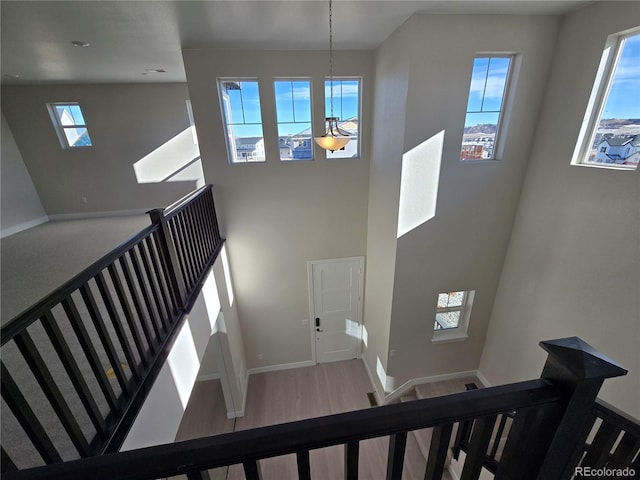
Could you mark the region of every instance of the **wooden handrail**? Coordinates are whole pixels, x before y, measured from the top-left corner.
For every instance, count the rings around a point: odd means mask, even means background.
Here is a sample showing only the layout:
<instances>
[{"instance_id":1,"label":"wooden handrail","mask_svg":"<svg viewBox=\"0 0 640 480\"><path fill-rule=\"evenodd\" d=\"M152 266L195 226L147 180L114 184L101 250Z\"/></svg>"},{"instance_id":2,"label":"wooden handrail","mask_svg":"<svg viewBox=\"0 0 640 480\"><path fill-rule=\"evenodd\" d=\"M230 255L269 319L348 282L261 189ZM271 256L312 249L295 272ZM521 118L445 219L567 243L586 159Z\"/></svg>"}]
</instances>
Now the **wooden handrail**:
<instances>
[{"instance_id":1,"label":"wooden handrail","mask_svg":"<svg viewBox=\"0 0 640 480\"><path fill-rule=\"evenodd\" d=\"M562 394L551 384L543 380L534 380L525 382L356 411L203 438L79 460L4 474L3 480L59 480L65 478L85 478L95 480L147 480L214 468L336 445L446 424L508 411L554 404L560 401Z\"/></svg>"},{"instance_id":2,"label":"wooden handrail","mask_svg":"<svg viewBox=\"0 0 640 480\"><path fill-rule=\"evenodd\" d=\"M78 453L82 457L118 451L167 357L182 325L224 243L219 233L210 184L188 195L172 206L170 220L158 209L151 216L152 224L101 258L12 320L0 330L1 345L16 344L8 358L3 356L2 395L15 419L46 463L62 462L59 448L66 448L50 439L51 432L45 429L32 404L21 389L22 376L30 371ZM95 438L86 438L72 408L75 393L96 430ZM73 394L63 393L51 371L49 359L57 357L67 374ZM4 445L2 449L3 471L16 469L16 465ZM91 370L87 376L79 367L76 352L81 349ZM33 325L43 328L46 333L37 344L28 328ZM119 392L108 380L105 364L110 367L117 381ZM102 413L96 402L99 397L106 401L109 411ZM66 321L67 331L63 334L59 324ZM185 283L185 264L189 269L189 281ZM88 387L91 379L99 389ZM125 374L124 367L129 369L130 377Z\"/></svg>"},{"instance_id":3,"label":"wooden handrail","mask_svg":"<svg viewBox=\"0 0 640 480\"><path fill-rule=\"evenodd\" d=\"M33 305L22 312L11 320L0 329L1 346L3 346L9 341L39 318L68 295L76 290L94 276L106 268L116 260L125 252L141 240L157 230L157 225L150 225L140 232L131 237L109 252Z\"/></svg>"}]
</instances>

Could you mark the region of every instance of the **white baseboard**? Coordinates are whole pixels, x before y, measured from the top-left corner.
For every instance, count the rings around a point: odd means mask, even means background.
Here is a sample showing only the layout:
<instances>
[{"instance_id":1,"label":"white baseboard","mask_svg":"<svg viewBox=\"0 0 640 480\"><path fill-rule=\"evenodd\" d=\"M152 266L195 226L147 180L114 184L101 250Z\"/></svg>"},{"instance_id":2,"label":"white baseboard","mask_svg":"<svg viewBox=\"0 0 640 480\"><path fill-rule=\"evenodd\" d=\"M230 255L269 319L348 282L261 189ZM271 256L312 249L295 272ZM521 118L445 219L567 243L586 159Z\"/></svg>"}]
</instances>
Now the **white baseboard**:
<instances>
[{"instance_id":1,"label":"white baseboard","mask_svg":"<svg viewBox=\"0 0 640 480\"><path fill-rule=\"evenodd\" d=\"M219 380L221 377L219 373L214 373L210 374L206 374L200 375L196 378L196 381L204 381L215 380Z\"/></svg>"},{"instance_id":2,"label":"white baseboard","mask_svg":"<svg viewBox=\"0 0 640 480\"><path fill-rule=\"evenodd\" d=\"M408 391L420 384L430 383L447 380L462 378L472 376L477 376L478 372L477 370L472 370L470 371L458 372L449 374L445 374L426 377L415 378L408 381L396 389L384 398L384 405L398 399ZM477 378L484 383L484 381L479 377Z\"/></svg>"},{"instance_id":3,"label":"white baseboard","mask_svg":"<svg viewBox=\"0 0 640 480\"><path fill-rule=\"evenodd\" d=\"M453 480L460 480L459 476L457 474L450 464L447 468L448 471L452 479Z\"/></svg>"},{"instance_id":4,"label":"white baseboard","mask_svg":"<svg viewBox=\"0 0 640 480\"><path fill-rule=\"evenodd\" d=\"M45 216L22 223L17 225L0 230L0 238L4 238L20 232L34 227L50 221L50 217L45 215Z\"/></svg>"},{"instance_id":5,"label":"white baseboard","mask_svg":"<svg viewBox=\"0 0 640 480\"><path fill-rule=\"evenodd\" d=\"M310 360L308 361L296 362L292 363L284 364L273 365L248 369L247 372L248 375L267 372L283 370L313 366L316 364Z\"/></svg>"},{"instance_id":6,"label":"white baseboard","mask_svg":"<svg viewBox=\"0 0 640 480\"><path fill-rule=\"evenodd\" d=\"M120 210L114 211L82 212L78 213L54 214L49 216L50 221L74 220L110 217L126 216L145 215L151 208L147 209Z\"/></svg>"},{"instance_id":7,"label":"white baseboard","mask_svg":"<svg viewBox=\"0 0 640 480\"><path fill-rule=\"evenodd\" d=\"M476 373L477 378L478 378L485 388L491 387L492 385L482 373L480 370L477 370Z\"/></svg>"},{"instance_id":8,"label":"white baseboard","mask_svg":"<svg viewBox=\"0 0 640 480\"><path fill-rule=\"evenodd\" d=\"M376 384L373 376L365 357L364 358L364 354L361 358L373 389L373 392L376 399L377 404L379 405L383 405L383 400L376 386Z\"/></svg>"}]
</instances>

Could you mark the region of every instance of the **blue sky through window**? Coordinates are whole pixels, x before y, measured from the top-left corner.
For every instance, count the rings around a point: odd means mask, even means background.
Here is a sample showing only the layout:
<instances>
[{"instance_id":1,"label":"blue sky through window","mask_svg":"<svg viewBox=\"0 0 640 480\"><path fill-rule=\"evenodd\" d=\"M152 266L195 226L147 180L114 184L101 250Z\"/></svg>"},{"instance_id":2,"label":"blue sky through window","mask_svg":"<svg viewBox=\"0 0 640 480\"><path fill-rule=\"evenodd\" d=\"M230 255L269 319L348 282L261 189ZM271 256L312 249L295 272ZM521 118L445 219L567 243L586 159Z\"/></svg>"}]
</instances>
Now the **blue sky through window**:
<instances>
[{"instance_id":1,"label":"blue sky through window","mask_svg":"<svg viewBox=\"0 0 640 480\"><path fill-rule=\"evenodd\" d=\"M640 33L626 39L623 48L622 52L601 118L604 119L636 119L640 118Z\"/></svg>"},{"instance_id":2,"label":"blue sky through window","mask_svg":"<svg viewBox=\"0 0 640 480\"><path fill-rule=\"evenodd\" d=\"M497 125L500 113L502 107L511 58L507 57L477 57L474 61L465 122L465 127L483 124L490 124Z\"/></svg>"}]
</instances>

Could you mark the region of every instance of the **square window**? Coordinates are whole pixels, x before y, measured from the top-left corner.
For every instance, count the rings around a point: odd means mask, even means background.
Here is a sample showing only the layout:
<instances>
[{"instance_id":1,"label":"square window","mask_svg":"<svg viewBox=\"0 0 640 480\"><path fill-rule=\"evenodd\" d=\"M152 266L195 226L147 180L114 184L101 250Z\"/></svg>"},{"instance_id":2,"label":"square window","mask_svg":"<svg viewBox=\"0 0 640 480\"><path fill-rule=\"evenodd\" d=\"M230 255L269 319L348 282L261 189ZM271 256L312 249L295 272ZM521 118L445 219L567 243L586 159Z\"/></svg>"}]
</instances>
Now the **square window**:
<instances>
[{"instance_id":1,"label":"square window","mask_svg":"<svg viewBox=\"0 0 640 480\"><path fill-rule=\"evenodd\" d=\"M461 148L460 159L466 161L496 159L496 150L501 119L504 107L507 88L513 56L491 56L481 55L474 59L463 137Z\"/></svg>"},{"instance_id":2,"label":"square window","mask_svg":"<svg viewBox=\"0 0 640 480\"><path fill-rule=\"evenodd\" d=\"M361 78L335 78L325 80L325 117L338 117L338 127L343 131L348 133L351 140L341 149L333 152L326 150L327 159L350 158L360 158L359 126L361 97Z\"/></svg>"},{"instance_id":3,"label":"square window","mask_svg":"<svg viewBox=\"0 0 640 480\"><path fill-rule=\"evenodd\" d=\"M433 343L461 340L468 338L467 331L471 308L475 291L452 291L438 294L432 340Z\"/></svg>"},{"instance_id":4,"label":"square window","mask_svg":"<svg viewBox=\"0 0 640 480\"><path fill-rule=\"evenodd\" d=\"M265 150L262 126L262 119L258 81L254 79L219 79L218 83L222 114L225 128L229 162L234 163L265 162Z\"/></svg>"},{"instance_id":5,"label":"square window","mask_svg":"<svg viewBox=\"0 0 640 480\"><path fill-rule=\"evenodd\" d=\"M583 165L624 170L636 170L640 159L640 77L640 31L636 28L633 32L610 36L606 43L593 87L572 160L572 165Z\"/></svg>"},{"instance_id":6,"label":"square window","mask_svg":"<svg viewBox=\"0 0 640 480\"><path fill-rule=\"evenodd\" d=\"M280 161L302 160L313 160L312 124L311 101L311 81L304 79L294 80L275 80L274 85Z\"/></svg>"},{"instance_id":7,"label":"square window","mask_svg":"<svg viewBox=\"0 0 640 480\"><path fill-rule=\"evenodd\" d=\"M79 104L75 103L49 103L47 106L51 119L63 149L92 146L91 139Z\"/></svg>"}]
</instances>

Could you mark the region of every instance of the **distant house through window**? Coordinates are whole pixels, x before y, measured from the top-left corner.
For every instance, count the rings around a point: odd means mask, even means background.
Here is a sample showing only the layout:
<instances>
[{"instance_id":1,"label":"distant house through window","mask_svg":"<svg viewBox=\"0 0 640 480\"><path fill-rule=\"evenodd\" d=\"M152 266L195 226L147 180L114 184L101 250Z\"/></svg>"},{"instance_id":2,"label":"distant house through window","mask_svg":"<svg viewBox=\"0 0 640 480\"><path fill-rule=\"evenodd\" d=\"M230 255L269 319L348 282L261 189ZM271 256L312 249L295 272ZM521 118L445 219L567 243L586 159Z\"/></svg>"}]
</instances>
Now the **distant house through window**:
<instances>
[{"instance_id":1,"label":"distant house through window","mask_svg":"<svg viewBox=\"0 0 640 480\"><path fill-rule=\"evenodd\" d=\"M433 326L433 342L438 342L458 340L467 338L467 328L470 315L471 307L475 293L474 291L452 291L438 294L434 325Z\"/></svg>"},{"instance_id":2,"label":"distant house through window","mask_svg":"<svg viewBox=\"0 0 640 480\"><path fill-rule=\"evenodd\" d=\"M284 161L297 160L313 160L313 151L311 115L311 81L306 79L298 79L286 80L274 80L275 101L279 144L280 160Z\"/></svg>"},{"instance_id":3,"label":"distant house through window","mask_svg":"<svg viewBox=\"0 0 640 480\"><path fill-rule=\"evenodd\" d=\"M360 158L360 141L359 136L361 85L361 78L337 78L335 77L331 80L325 80L325 117L331 116L331 91L333 85L333 116L338 117L338 127L342 130L348 133L351 139L343 148L334 152L326 151L327 159L350 158Z\"/></svg>"},{"instance_id":4,"label":"distant house through window","mask_svg":"<svg viewBox=\"0 0 640 480\"><path fill-rule=\"evenodd\" d=\"M633 32L611 36L607 41L593 87L571 164L578 164L608 168L635 170L640 160L640 30L636 28Z\"/></svg>"},{"instance_id":5,"label":"distant house through window","mask_svg":"<svg viewBox=\"0 0 640 480\"><path fill-rule=\"evenodd\" d=\"M257 79L219 79L218 84L220 100L225 128L229 162L234 163L265 162L265 150L262 126L262 118L258 83Z\"/></svg>"},{"instance_id":6,"label":"distant house through window","mask_svg":"<svg viewBox=\"0 0 640 480\"><path fill-rule=\"evenodd\" d=\"M84 117L79 104L74 102L72 103L51 103L47 104L48 111L60 142L63 149L92 146L91 140Z\"/></svg>"},{"instance_id":7,"label":"distant house through window","mask_svg":"<svg viewBox=\"0 0 640 480\"><path fill-rule=\"evenodd\" d=\"M464 161L496 159L496 149L511 67L512 61L512 56L497 55L493 56L479 55L474 60L464 128L463 140L461 147L460 159Z\"/></svg>"}]
</instances>

